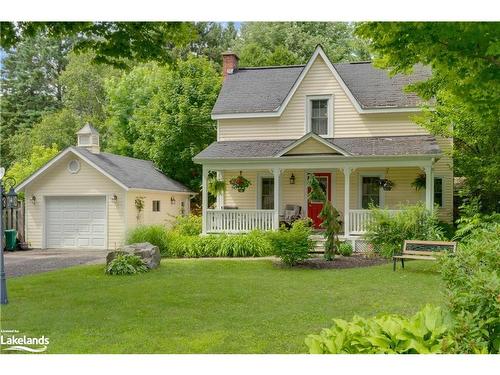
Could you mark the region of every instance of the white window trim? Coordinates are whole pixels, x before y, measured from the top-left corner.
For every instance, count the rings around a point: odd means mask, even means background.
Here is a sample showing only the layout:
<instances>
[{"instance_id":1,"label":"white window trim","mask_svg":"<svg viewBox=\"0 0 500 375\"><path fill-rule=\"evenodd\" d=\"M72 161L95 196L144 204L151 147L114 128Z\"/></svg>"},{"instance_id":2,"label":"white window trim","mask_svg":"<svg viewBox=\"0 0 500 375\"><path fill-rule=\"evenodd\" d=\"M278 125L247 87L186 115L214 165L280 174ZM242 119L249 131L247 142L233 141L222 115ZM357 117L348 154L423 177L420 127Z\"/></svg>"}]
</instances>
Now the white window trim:
<instances>
[{"instance_id":1,"label":"white window trim","mask_svg":"<svg viewBox=\"0 0 500 375\"><path fill-rule=\"evenodd\" d=\"M327 121L327 134L323 135L317 135L321 137L332 138L333 136L334 118L333 120L334 112L334 94L327 94L325 95L306 95L305 114L305 134L311 132L311 115L312 111L311 108L313 100L328 100L327 107L328 120Z\"/></svg>"},{"instance_id":2,"label":"white window trim","mask_svg":"<svg viewBox=\"0 0 500 375\"><path fill-rule=\"evenodd\" d=\"M383 179L385 178L385 174L380 172L374 172L368 173L370 172L362 173L359 173L358 180L358 209L363 209L362 206L362 183L363 177L380 177L378 178ZM385 196L384 191L380 186L379 188L379 207L384 209L385 205Z\"/></svg>"},{"instance_id":3,"label":"white window trim","mask_svg":"<svg viewBox=\"0 0 500 375\"><path fill-rule=\"evenodd\" d=\"M447 205L446 206L445 193L445 183L446 179L444 175L438 174L439 175L434 174L433 179L437 179L438 178L442 180L442 205L437 208L440 209L444 209ZM425 187L420 190L421 192L421 201L425 203L425 196L426 198L425 191L426 191ZM433 182L433 187L432 185L433 191L433 199L434 197L434 189L435 191L434 180ZM436 204L436 202L433 203Z\"/></svg>"}]
</instances>

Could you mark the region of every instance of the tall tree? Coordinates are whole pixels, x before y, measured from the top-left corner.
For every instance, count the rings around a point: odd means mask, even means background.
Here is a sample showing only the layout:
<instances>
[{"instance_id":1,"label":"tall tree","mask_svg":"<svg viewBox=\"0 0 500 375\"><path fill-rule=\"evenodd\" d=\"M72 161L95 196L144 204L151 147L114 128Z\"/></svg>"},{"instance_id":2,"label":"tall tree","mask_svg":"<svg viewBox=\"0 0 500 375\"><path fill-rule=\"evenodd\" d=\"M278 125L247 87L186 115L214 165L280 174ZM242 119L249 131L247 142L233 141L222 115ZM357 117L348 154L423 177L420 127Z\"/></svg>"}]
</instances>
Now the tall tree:
<instances>
[{"instance_id":1,"label":"tall tree","mask_svg":"<svg viewBox=\"0 0 500 375\"><path fill-rule=\"evenodd\" d=\"M188 46L181 50L181 57L184 58L191 52L197 56L204 56L214 63L218 66L221 64L221 53L229 49L232 45L237 37L237 31L233 22L229 22L224 24L217 22L196 22L194 26L196 30L197 36Z\"/></svg>"},{"instance_id":2,"label":"tall tree","mask_svg":"<svg viewBox=\"0 0 500 375\"><path fill-rule=\"evenodd\" d=\"M37 146L48 147L55 147L60 150L72 145L76 145L76 133L84 124L71 110L65 108L45 114L40 121L31 128L27 128L20 130L9 138L10 148L10 154L14 163L29 158Z\"/></svg>"},{"instance_id":3,"label":"tall tree","mask_svg":"<svg viewBox=\"0 0 500 375\"><path fill-rule=\"evenodd\" d=\"M105 147L107 139L107 130L104 123L106 117L105 108L107 97L104 85L107 79L120 76L122 72L107 65L93 63L93 55L89 53L76 54L71 52L68 56L68 64L57 78L57 82L63 91L61 108L42 114L40 120L32 126L19 129L9 137L9 154L13 161L25 159L31 154L33 147L38 145L48 147L54 145L61 150L75 143L76 137L75 132L87 122L91 123L101 131L101 145Z\"/></svg>"},{"instance_id":4,"label":"tall tree","mask_svg":"<svg viewBox=\"0 0 500 375\"><path fill-rule=\"evenodd\" d=\"M336 62L340 61L367 60L370 56L367 43L353 35L354 25L349 23L337 22L250 22L242 25L241 34L234 44L234 50L239 53L242 66L280 65L303 64L307 62L317 45L321 44L332 61Z\"/></svg>"},{"instance_id":5,"label":"tall tree","mask_svg":"<svg viewBox=\"0 0 500 375\"><path fill-rule=\"evenodd\" d=\"M35 146L32 151L30 155L23 159L15 162L8 170L6 176L14 178L17 184L19 184L44 165L59 153L58 148L54 145L50 147Z\"/></svg>"},{"instance_id":6,"label":"tall tree","mask_svg":"<svg viewBox=\"0 0 500 375\"><path fill-rule=\"evenodd\" d=\"M176 68L162 67L152 63L136 67L121 78L110 81L108 89L109 95L108 113L111 114L106 124L110 127L111 135L108 149L113 152L151 160L165 173L175 179L182 182L194 190L199 190L200 180L200 167L192 162L192 157L216 139L216 126L210 115L221 85L221 77L215 66L205 58L191 56L185 61L177 61Z\"/></svg>"},{"instance_id":7,"label":"tall tree","mask_svg":"<svg viewBox=\"0 0 500 375\"><path fill-rule=\"evenodd\" d=\"M372 46L377 55L377 64L392 69L392 74L410 71L415 64L421 63L432 67L432 77L424 82L413 85L410 89L426 99L435 98L435 108L424 108L422 115L416 116L415 120L433 134L454 137L454 148L453 152L455 175L466 177L467 192L481 197L484 210L493 211L500 209L500 54L500 23L468 22L441 23L404 22L388 23L376 22L361 24L356 31L359 35L370 40Z\"/></svg>"},{"instance_id":8,"label":"tall tree","mask_svg":"<svg viewBox=\"0 0 500 375\"><path fill-rule=\"evenodd\" d=\"M8 166L12 161L10 150L11 143L9 138L18 130L29 128L40 120L41 116L62 106L63 87L58 80L60 74L66 65L68 52L71 47L71 40L57 40L43 35L39 35L32 38L27 39L20 43L17 48L8 50L1 67L1 129L1 157L3 166Z\"/></svg>"},{"instance_id":9,"label":"tall tree","mask_svg":"<svg viewBox=\"0 0 500 375\"><path fill-rule=\"evenodd\" d=\"M105 87L105 81L113 77L119 77L122 72L106 64L98 64L93 61L95 55L92 53L78 53L71 52L68 57L68 63L65 69L61 74L58 81L64 88L63 102L63 106L71 111L84 122L89 122L98 127L103 123L106 117L105 111L105 107L107 99Z\"/></svg>"},{"instance_id":10,"label":"tall tree","mask_svg":"<svg viewBox=\"0 0 500 375\"><path fill-rule=\"evenodd\" d=\"M128 61L138 62L145 61L156 61L162 64L172 63L174 56L171 51L176 47L183 47L197 36L192 23L182 22L0 22L0 46L5 49L16 47L25 40L38 35L48 35L56 38L63 39L68 37L77 38L74 47L77 52L94 52L94 62L106 63L125 69L128 65Z\"/></svg>"}]
</instances>

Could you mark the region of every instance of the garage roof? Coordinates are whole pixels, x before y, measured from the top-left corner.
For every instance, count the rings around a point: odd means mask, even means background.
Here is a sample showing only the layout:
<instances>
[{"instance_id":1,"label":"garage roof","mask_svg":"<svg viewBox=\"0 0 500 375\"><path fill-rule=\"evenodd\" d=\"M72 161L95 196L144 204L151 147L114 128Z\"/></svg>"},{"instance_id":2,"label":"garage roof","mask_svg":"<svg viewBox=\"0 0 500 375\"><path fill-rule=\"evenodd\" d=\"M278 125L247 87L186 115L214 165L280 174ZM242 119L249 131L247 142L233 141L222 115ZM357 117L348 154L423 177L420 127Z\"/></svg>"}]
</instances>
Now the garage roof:
<instances>
[{"instance_id":1,"label":"garage roof","mask_svg":"<svg viewBox=\"0 0 500 375\"><path fill-rule=\"evenodd\" d=\"M65 155L70 152L75 154L80 157L117 183L126 189L140 189L157 190L173 192L194 193L185 186L179 182L170 178L157 169L151 161L133 158L104 152L98 153L93 153L85 148L72 146L67 148L16 187L17 191L21 190L32 181Z\"/></svg>"}]
</instances>

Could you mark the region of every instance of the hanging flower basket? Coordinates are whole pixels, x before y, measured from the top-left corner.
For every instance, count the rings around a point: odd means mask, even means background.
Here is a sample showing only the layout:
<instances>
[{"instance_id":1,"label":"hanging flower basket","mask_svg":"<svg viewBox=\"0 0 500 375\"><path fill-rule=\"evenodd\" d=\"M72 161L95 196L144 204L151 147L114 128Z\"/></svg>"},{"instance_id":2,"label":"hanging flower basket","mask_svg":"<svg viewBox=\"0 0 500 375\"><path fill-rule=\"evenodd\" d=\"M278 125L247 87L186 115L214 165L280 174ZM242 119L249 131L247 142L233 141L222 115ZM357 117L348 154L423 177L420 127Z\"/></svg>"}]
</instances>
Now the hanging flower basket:
<instances>
[{"instance_id":1,"label":"hanging flower basket","mask_svg":"<svg viewBox=\"0 0 500 375\"><path fill-rule=\"evenodd\" d=\"M249 180L242 176L242 172L240 170L240 175L236 177L231 178L230 183L233 189L237 190L239 192L243 192L252 184Z\"/></svg>"},{"instance_id":2,"label":"hanging flower basket","mask_svg":"<svg viewBox=\"0 0 500 375\"><path fill-rule=\"evenodd\" d=\"M388 179L380 179L379 182L380 185L384 191L391 191L395 184L394 183L394 182Z\"/></svg>"},{"instance_id":3,"label":"hanging flower basket","mask_svg":"<svg viewBox=\"0 0 500 375\"><path fill-rule=\"evenodd\" d=\"M226 182L222 180L219 180L215 178L213 178L208 181L208 192L215 196L216 196L225 192L226 190Z\"/></svg>"},{"instance_id":4,"label":"hanging flower basket","mask_svg":"<svg viewBox=\"0 0 500 375\"><path fill-rule=\"evenodd\" d=\"M425 189L426 185L426 177L425 173L420 173L411 184L416 190L417 191L421 191L419 190Z\"/></svg>"}]
</instances>

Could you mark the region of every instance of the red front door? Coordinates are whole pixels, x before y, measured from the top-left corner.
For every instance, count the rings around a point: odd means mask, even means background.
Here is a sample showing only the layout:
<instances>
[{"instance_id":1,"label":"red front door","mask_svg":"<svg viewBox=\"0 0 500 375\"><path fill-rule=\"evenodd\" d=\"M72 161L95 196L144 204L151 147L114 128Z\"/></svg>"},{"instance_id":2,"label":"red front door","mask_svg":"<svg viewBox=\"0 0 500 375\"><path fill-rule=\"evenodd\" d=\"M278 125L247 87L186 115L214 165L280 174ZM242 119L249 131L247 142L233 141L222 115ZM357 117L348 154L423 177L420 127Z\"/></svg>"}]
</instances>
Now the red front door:
<instances>
[{"instance_id":1,"label":"red front door","mask_svg":"<svg viewBox=\"0 0 500 375\"><path fill-rule=\"evenodd\" d=\"M312 219L314 228L319 228L322 221L318 216L321 211L323 207L322 202L310 201L309 199L308 204L308 217ZM315 176L322 188L327 194L329 200L331 201L331 173L314 173Z\"/></svg>"}]
</instances>

